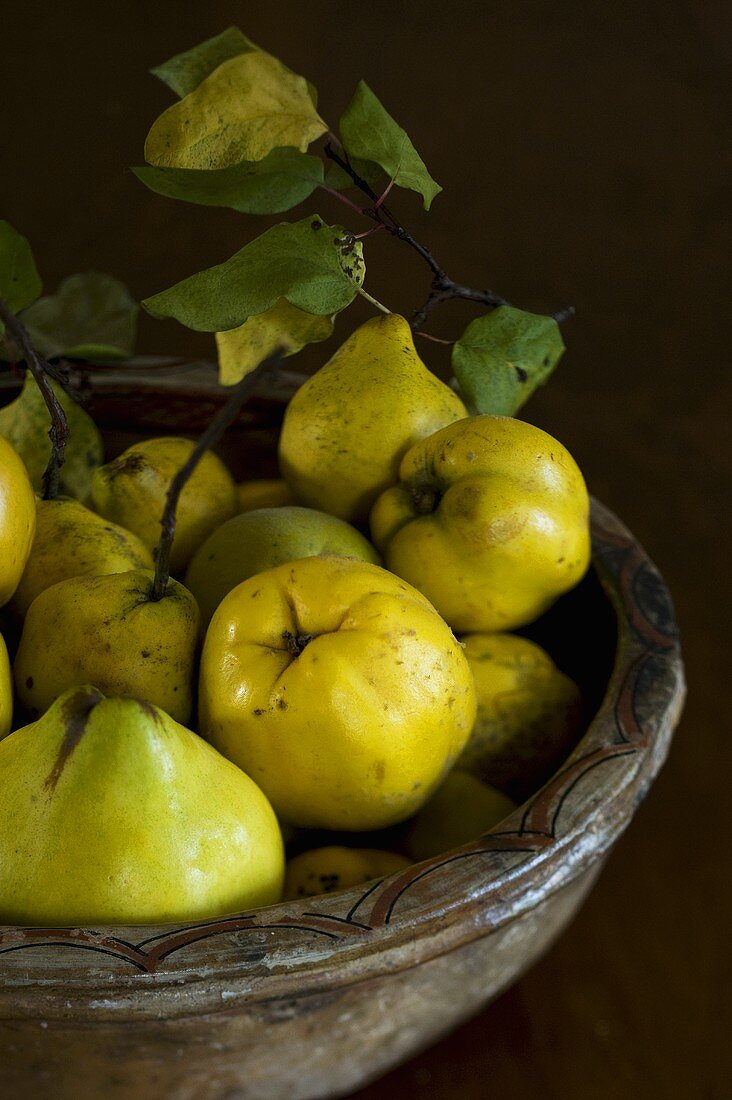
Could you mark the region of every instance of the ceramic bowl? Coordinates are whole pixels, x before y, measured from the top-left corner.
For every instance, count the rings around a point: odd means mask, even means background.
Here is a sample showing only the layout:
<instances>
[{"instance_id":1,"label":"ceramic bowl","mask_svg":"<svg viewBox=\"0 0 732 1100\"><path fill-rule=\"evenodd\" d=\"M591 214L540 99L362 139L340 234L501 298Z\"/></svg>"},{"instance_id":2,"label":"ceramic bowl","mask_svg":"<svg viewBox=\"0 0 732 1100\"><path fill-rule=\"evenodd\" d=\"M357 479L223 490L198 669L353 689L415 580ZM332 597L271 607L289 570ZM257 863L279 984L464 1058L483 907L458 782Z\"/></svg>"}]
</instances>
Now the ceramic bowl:
<instances>
[{"instance_id":1,"label":"ceramic bowl","mask_svg":"<svg viewBox=\"0 0 732 1100\"><path fill-rule=\"evenodd\" d=\"M629 531L602 504L592 502L593 560L589 577L539 624L536 634L582 686L592 717L576 748L555 774L509 818L478 840L365 887L177 927L0 928L0 1072L4 1097L187 1100L309 1098L345 1095L424 1047L482 1007L526 970L571 921L664 761L684 697L683 674L672 603L662 578ZM111 447L121 449L139 434L199 432L222 396L208 370L157 366L155 370L110 372L92 386L96 415L107 425ZM226 444L227 456L247 476L275 474L274 439L292 378L284 377L275 393L248 406Z\"/></svg>"}]
</instances>

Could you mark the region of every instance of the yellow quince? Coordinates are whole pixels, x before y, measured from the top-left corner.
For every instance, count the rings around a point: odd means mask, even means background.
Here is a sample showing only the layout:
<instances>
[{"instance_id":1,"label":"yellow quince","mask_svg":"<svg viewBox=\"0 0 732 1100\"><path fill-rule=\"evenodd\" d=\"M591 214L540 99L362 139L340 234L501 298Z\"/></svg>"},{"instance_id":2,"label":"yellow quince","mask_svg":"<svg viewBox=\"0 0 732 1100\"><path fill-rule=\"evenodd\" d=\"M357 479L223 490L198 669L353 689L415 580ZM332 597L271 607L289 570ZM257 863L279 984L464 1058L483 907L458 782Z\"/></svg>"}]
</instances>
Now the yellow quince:
<instances>
[{"instance_id":1,"label":"yellow quince","mask_svg":"<svg viewBox=\"0 0 732 1100\"><path fill-rule=\"evenodd\" d=\"M397 314L372 318L355 331L322 368L298 389L287 408L280 439L280 466L284 477L299 502L354 522L367 519L370 508L379 493L397 479L400 459L412 444L445 425L468 415L464 404L454 392L427 369L417 353L408 321Z\"/></svg>"},{"instance_id":2,"label":"yellow quince","mask_svg":"<svg viewBox=\"0 0 732 1100\"><path fill-rule=\"evenodd\" d=\"M461 755L458 766L520 799L541 784L569 751L576 736L581 715L581 696L574 681L558 669L549 655L538 645L528 639L508 634L469 634L461 639L475 682L478 701L478 713L473 731Z\"/></svg>"},{"instance_id":3,"label":"yellow quince","mask_svg":"<svg viewBox=\"0 0 732 1100\"><path fill-rule=\"evenodd\" d=\"M189 458L194 447L192 441L176 437L160 437L142 441L132 446L116 459L95 471L91 491L92 506L101 516L133 532L152 553L158 544L161 532L161 519L172 479ZM232 476L222 461L214 453L206 452L189 478L181 494L176 515L176 531L171 553L171 568L174 573L184 570L196 549L213 530L237 513L237 489Z\"/></svg>"},{"instance_id":4,"label":"yellow quince","mask_svg":"<svg viewBox=\"0 0 732 1100\"><path fill-rule=\"evenodd\" d=\"M0 607L7 603L14 593L19 583L32 546L36 523L36 504L34 492L25 465L13 447L4 437L0 436Z\"/></svg>"},{"instance_id":5,"label":"yellow quince","mask_svg":"<svg viewBox=\"0 0 732 1100\"><path fill-rule=\"evenodd\" d=\"M231 591L220 604L209 626L202 654L199 697L200 729L216 748L246 771L265 791L280 818L296 826L359 830L377 829L408 818L425 802L463 748L475 717L474 685L462 648L426 599L403 581L375 565L346 558L311 557L255 575Z\"/></svg>"},{"instance_id":6,"label":"yellow quince","mask_svg":"<svg viewBox=\"0 0 732 1100\"><path fill-rule=\"evenodd\" d=\"M490 631L514 629L537 618L563 593L575 586L586 572L590 559L589 500L582 474L568 451L549 435L531 424L507 417L479 415L456 422L416 444L404 455L399 472L399 484L383 492L371 512L371 534L389 569L423 592L456 631Z\"/></svg>"},{"instance_id":7,"label":"yellow quince","mask_svg":"<svg viewBox=\"0 0 732 1100\"><path fill-rule=\"evenodd\" d=\"M394 852L376 849L359 849L340 846L328 846L303 852L293 857L287 862L284 893L285 900L303 898L347 889L397 872L410 866L410 860Z\"/></svg>"},{"instance_id":8,"label":"yellow quince","mask_svg":"<svg viewBox=\"0 0 732 1100\"><path fill-rule=\"evenodd\" d=\"M41 719L0 741L0 922L13 924L64 925L163 923L210 918L279 901L283 878L284 852L277 820L264 795L251 780L194 733L175 722L162 710L130 698L108 698L92 686L71 689Z\"/></svg>"}]
</instances>

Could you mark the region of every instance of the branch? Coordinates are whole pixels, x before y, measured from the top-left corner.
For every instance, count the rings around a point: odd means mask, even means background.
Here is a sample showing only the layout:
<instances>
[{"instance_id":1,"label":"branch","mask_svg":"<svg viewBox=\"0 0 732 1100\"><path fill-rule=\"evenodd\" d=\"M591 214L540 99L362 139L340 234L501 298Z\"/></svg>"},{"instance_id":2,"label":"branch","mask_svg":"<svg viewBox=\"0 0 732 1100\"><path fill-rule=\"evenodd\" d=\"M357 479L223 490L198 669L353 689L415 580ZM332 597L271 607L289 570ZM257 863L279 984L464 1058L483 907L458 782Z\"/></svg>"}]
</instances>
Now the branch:
<instances>
[{"instance_id":1,"label":"branch","mask_svg":"<svg viewBox=\"0 0 732 1100\"><path fill-rule=\"evenodd\" d=\"M384 201L390 191L393 181L379 197L369 184L354 168L345 152L341 155L329 140L324 149L325 155L345 171L359 190L370 199L373 205L362 208L359 212L375 221L392 235L408 244L426 263L433 275L431 290L425 303L414 313L411 323L412 331L417 332L435 307L443 302L454 299L474 301L493 309L510 303L504 298L490 290L482 290L466 287L450 278L427 246L416 240L387 207ZM569 307L552 315L559 324L574 314L574 307ZM357 205L346 199L350 206Z\"/></svg>"},{"instance_id":2,"label":"branch","mask_svg":"<svg viewBox=\"0 0 732 1100\"><path fill-rule=\"evenodd\" d=\"M51 384L50 377L55 377L55 373L48 362L39 355L32 343L26 328L9 308L2 298L0 298L0 318L23 354L26 364L38 386L49 413L51 424L48 434L51 442L51 454L42 478L44 487L43 498L47 500L56 500L59 494L60 475L65 459L65 451L69 436L69 428L67 418Z\"/></svg>"},{"instance_id":3,"label":"branch","mask_svg":"<svg viewBox=\"0 0 732 1100\"><path fill-rule=\"evenodd\" d=\"M150 596L151 600L157 602L165 596L170 576L170 556L176 528L176 512L180 496L191 475L206 452L218 442L228 427L233 423L245 401L256 388L261 377L272 368L280 367L286 349L279 347L234 387L231 395L216 414L200 437L189 457L173 478L168 489L164 511L161 520L162 533L155 554L155 573Z\"/></svg>"}]
</instances>

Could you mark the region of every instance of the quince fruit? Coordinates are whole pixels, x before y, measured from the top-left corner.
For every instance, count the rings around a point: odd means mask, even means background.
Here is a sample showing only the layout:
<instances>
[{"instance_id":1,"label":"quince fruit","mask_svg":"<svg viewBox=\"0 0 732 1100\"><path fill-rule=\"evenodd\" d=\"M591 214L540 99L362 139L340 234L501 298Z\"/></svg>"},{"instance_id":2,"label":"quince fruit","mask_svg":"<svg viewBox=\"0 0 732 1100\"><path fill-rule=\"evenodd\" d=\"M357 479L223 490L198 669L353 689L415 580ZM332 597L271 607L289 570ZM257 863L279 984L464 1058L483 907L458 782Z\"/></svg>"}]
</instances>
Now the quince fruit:
<instances>
[{"instance_id":1,"label":"quince fruit","mask_svg":"<svg viewBox=\"0 0 732 1100\"><path fill-rule=\"evenodd\" d=\"M0 607L7 603L14 593L21 579L33 542L36 524L36 500L25 465L11 444L0 434Z\"/></svg>"},{"instance_id":2,"label":"quince fruit","mask_svg":"<svg viewBox=\"0 0 732 1100\"><path fill-rule=\"evenodd\" d=\"M329 846L301 852L287 862L284 892L285 900L309 897L344 890L397 872L410 866L410 860L394 852L376 849L359 849L340 846Z\"/></svg>"},{"instance_id":3,"label":"quince fruit","mask_svg":"<svg viewBox=\"0 0 732 1100\"><path fill-rule=\"evenodd\" d=\"M475 682L478 701L478 714L474 728L457 765L513 796L522 797L539 786L558 765L572 747L581 717L581 695L575 682L559 670L550 657L540 646L524 638L508 634L469 634L461 639Z\"/></svg>"},{"instance_id":4,"label":"quince fruit","mask_svg":"<svg viewBox=\"0 0 732 1100\"><path fill-rule=\"evenodd\" d=\"M402 458L398 484L381 494L371 513L371 535L388 568L424 593L454 630L461 632L509 630L533 621L582 578L590 562L589 498L580 470L567 450L549 435L531 424L507 417L480 415L458 421L415 444Z\"/></svg>"},{"instance_id":5,"label":"quince fruit","mask_svg":"<svg viewBox=\"0 0 732 1100\"><path fill-rule=\"evenodd\" d=\"M464 404L454 392L427 369L417 353L408 321L396 314L371 318L353 333L322 368L298 389L287 408L280 439L280 469L298 501L355 523L367 519L370 507L380 492L396 480L401 457L412 444L445 425L468 415Z\"/></svg>"},{"instance_id":6,"label":"quince fruit","mask_svg":"<svg viewBox=\"0 0 732 1100\"><path fill-rule=\"evenodd\" d=\"M270 799L279 817L294 826L361 831L385 827L410 817L427 800L462 750L474 721L476 704L472 677L460 645L427 600L409 585L377 566L347 558L311 557L255 575L228 594L216 611L207 632L201 662L199 709L201 730L213 745L255 779Z\"/></svg>"}]
</instances>

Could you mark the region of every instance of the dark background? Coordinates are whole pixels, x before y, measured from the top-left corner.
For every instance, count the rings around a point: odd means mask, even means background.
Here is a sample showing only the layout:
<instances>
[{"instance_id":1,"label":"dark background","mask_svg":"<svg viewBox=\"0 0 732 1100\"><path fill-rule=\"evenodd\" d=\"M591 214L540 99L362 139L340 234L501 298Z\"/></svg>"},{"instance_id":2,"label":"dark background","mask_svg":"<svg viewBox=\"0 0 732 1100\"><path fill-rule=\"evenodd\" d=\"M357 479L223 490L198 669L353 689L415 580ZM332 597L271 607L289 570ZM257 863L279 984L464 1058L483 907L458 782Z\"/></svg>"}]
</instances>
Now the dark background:
<instances>
[{"instance_id":1,"label":"dark background","mask_svg":"<svg viewBox=\"0 0 732 1100\"><path fill-rule=\"evenodd\" d=\"M125 168L139 162L148 125L172 99L167 89L146 74L150 66L237 22L248 35L319 85L321 114L334 121L362 75L407 129L444 191L426 217L414 196L402 192L392 204L456 279L497 290L517 304L540 311L574 303L578 316L564 328L569 351L550 385L533 400L528 415L567 444L585 471L591 490L622 516L657 560L676 597L686 650L690 697L668 764L574 925L543 961L472 1023L361 1094L362 1099L430 1097L694 1098L729 1097L729 855L730 726L727 708L730 541L723 521L729 502L729 226L723 207L730 165L724 79L731 55L727 5L706 0L671 2L380 2L174 3L73 1L6 5L2 17L0 213L31 239L48 290L64 275L93 267L119 275L140 298L230 254L265 227L262 221L165 200L146 191ZM419 260L397 242L377 237L370 248L369 290L393 309L406 312L420 304L428 285ZM139 346L145 352L212 354L211 339L145 318ZM473 313L456 303L435 314L430 331L454 338ZM325 195L308 207L335 221L342 209ZM424 342L419 349L435 368L445 365L444 349ZM340 324L341 335L369 312L361 302ZM317 348L303 359L313 367L323 359Z\"/></svg>"}]
</instances>

